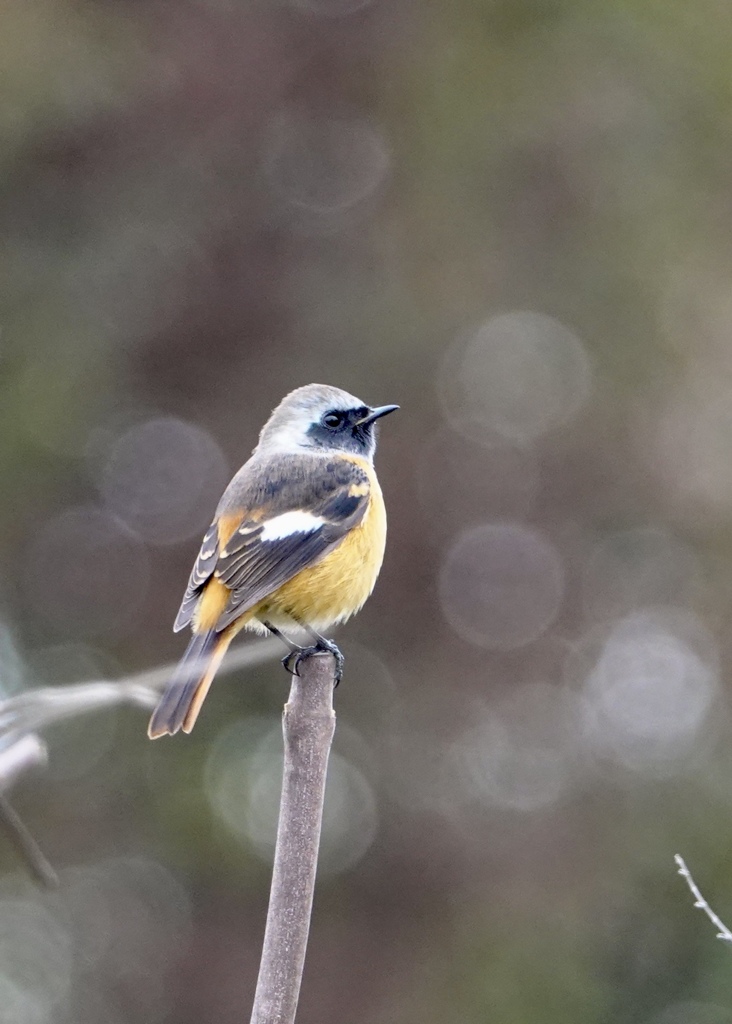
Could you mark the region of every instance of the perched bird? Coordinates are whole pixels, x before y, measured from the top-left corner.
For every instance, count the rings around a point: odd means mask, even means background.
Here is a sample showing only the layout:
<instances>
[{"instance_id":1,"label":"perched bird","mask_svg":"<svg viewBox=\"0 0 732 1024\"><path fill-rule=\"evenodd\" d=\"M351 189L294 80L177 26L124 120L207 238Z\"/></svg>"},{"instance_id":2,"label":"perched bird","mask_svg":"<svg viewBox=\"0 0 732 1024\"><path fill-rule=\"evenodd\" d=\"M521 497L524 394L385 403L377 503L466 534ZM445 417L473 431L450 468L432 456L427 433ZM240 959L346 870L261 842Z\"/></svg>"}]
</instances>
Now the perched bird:
<instances>
[{"instance_id":1,"label":"perched bird","mask_svg":"<svg viewBox=\"0 0 732 1024\"><path fill-rule=\"evenodd\" d=\"M382 494L373 466L376 420L398 408L395 404L372 408L342 389L312 383L286 395L264 426L253 454L228 485L205 535L174 625L175 632L191 624L193 637L150 720L148 731L150 738L192 729L215 674L233 637L243 628L279 636L291 650L283 662L293 672L305 650L330 651L335 655L339 679L343 660L338 648L319 633L335 623L343 622L360 609L373 590L382 563L386 534L386 516ZM315 646L301 649L280 631L295 627L305 628Z\"/></svg>"}]
</instances>

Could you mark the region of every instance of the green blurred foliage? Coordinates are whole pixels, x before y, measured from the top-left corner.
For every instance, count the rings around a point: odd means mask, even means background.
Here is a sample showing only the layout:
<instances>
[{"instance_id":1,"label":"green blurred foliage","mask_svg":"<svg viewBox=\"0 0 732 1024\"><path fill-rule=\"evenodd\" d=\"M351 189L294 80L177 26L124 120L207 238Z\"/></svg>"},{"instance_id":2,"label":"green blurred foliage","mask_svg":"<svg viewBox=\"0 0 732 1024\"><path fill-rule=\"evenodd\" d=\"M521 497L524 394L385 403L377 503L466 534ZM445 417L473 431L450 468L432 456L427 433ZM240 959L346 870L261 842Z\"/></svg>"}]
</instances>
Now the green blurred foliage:
<instances>
[{"instance_id":1,"label":"green blurred foliage","mask_svg":"<svg viewBox=\"0 0 732 1024\"><path fill-rule=\"evenodd\" d=\"M170 629L205 521L169 544L154 543L111 518L147 566L148 583L111 578L91 551L50 543L48 529L71 509L102 508L111 450L130 427L161 415L195 424L218 444L232 472L249 454L261 424L285 391L314 379L339 385L374 403L399 401L403 412L383 425L378 465L391 517L387 558L376 593L359 618L338 634L347 659L335 749L354 772L335 779L332 799L346 844L361 841L358 799L373 798L378 827L353 864L320 879L300 1022L565 1024L717 1024L732 1020L732 961L676 876L672 854L680 851L722 918L732 919L729 628L732 605L732 310L730 9L716 2L476 1L420 5L388 0L324 14L324 4L15 0L4 4L0 51L0 586L2 689L127 674L178 657L183 643ZM52 728L48 770L22 782L16 800L67 881L60 898L33 894L5 849L0 906L27 964L45 955L31 923L53 919L72 944L69 955L29 982L9 945L0 943L0 990L15 1023L241 1020L252 997L270 877L266 853L229 829L212 790L210 764L231 721L276 727L287 684L277 663L217 682L193 737L149 745L142 712L126 709ZM579 699L591 671L569 684L567 662L609 624L589 621L586 574L592 550L621 530L665 530L689 548L699 570L687 596L644 583L658 603L682 607L709 631L695 640L714 679L713 701L676 761L625 760L608 746L567 748L531 704L509 704L536 684ZM593 370L593 397L576 417L501 454L495 436L467 439L451 402L463 340L496 315L525 310L552 316L575 332ZM507 652L456 635L443 613L442 569L453 540L469 527L498 518L526 521L554 543L566 574L564 600L547 632ZM471 788L466 738L475 722L494 714L519 735L494 790ZM261 750L241 759L241 805L254 822L269 814ZM88 633L70 614L87 581L104 627ZM563 762L555 796L537 797L552 757ZM678 724L669 664L670 730ZM90 878L103 895L84 903ZM510 471L524 487L503 492Z\"/></svg>"}]
</instances>

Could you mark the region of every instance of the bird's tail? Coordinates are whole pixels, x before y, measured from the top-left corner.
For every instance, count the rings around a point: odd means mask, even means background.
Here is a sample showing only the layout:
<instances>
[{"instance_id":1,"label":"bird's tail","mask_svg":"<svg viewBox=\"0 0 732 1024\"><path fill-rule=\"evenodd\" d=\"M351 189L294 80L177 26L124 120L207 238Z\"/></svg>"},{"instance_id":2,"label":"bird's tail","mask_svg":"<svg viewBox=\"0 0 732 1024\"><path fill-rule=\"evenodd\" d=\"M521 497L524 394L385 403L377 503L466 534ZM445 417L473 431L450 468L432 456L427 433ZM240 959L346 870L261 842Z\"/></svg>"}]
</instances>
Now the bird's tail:
<instances>
[{"instance_id":1,"label":"bird's tail","mask_svg":"<svg viewBox=\"0 0 732 1024\"><path fill-rule=\"evenodd\" d=\"M232 636L228 630L218 633L214 629L194 634L183 656L152 715L148 728L148 735L152 740L166 734L173 735L181 729L188 734L192 730L211 683L229 645Z\"/></svg>"}]
</instances>

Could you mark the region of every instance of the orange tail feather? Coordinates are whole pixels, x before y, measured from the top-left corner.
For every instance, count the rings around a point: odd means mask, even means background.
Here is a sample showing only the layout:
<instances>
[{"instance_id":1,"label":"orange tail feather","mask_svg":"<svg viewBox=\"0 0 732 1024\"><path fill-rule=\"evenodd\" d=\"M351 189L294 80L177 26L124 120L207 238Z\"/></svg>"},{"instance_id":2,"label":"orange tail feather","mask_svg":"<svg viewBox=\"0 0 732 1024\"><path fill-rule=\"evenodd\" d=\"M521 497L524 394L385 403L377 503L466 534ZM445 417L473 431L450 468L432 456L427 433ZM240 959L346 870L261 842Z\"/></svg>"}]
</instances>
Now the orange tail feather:
<instances>
[{"instance_id":1,"label":"orange tail feather","mask_svg":"<svg viewBox=\"0 0 732 1024\"><path fill-rule=\"evenodd\" d=\"M182 729L186 734L192 730L212 681L232 638L232 634L228 630L219 634L212 630L194 635L149 721L148 734L152 740L164 735L173 735Z\"/></svg>"}]
</instances>

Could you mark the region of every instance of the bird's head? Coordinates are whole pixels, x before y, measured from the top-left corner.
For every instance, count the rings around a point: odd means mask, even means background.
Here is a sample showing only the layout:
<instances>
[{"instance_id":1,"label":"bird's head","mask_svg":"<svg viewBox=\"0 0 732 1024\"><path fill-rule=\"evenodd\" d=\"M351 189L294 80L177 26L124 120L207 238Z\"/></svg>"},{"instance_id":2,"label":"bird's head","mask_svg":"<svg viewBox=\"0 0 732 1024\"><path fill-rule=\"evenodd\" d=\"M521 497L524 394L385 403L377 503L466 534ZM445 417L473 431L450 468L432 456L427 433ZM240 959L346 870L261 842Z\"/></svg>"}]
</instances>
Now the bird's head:
<instances>
[{"instance_id":1,"label":"bird's head","mask_svg":"<svg viewBox=\"0 0 732 1024\"><path fill-rule=\"evenodd\" d=\"M299 388L288 394L275 409L261 431L257 451L285 452L292 453L301 451L334 452L358 455L372 461L375 449L375 423L383 416L398 409L397 404L373 407L339 388L318 384L310 384Z\"/></svg>"}]
</instances>

